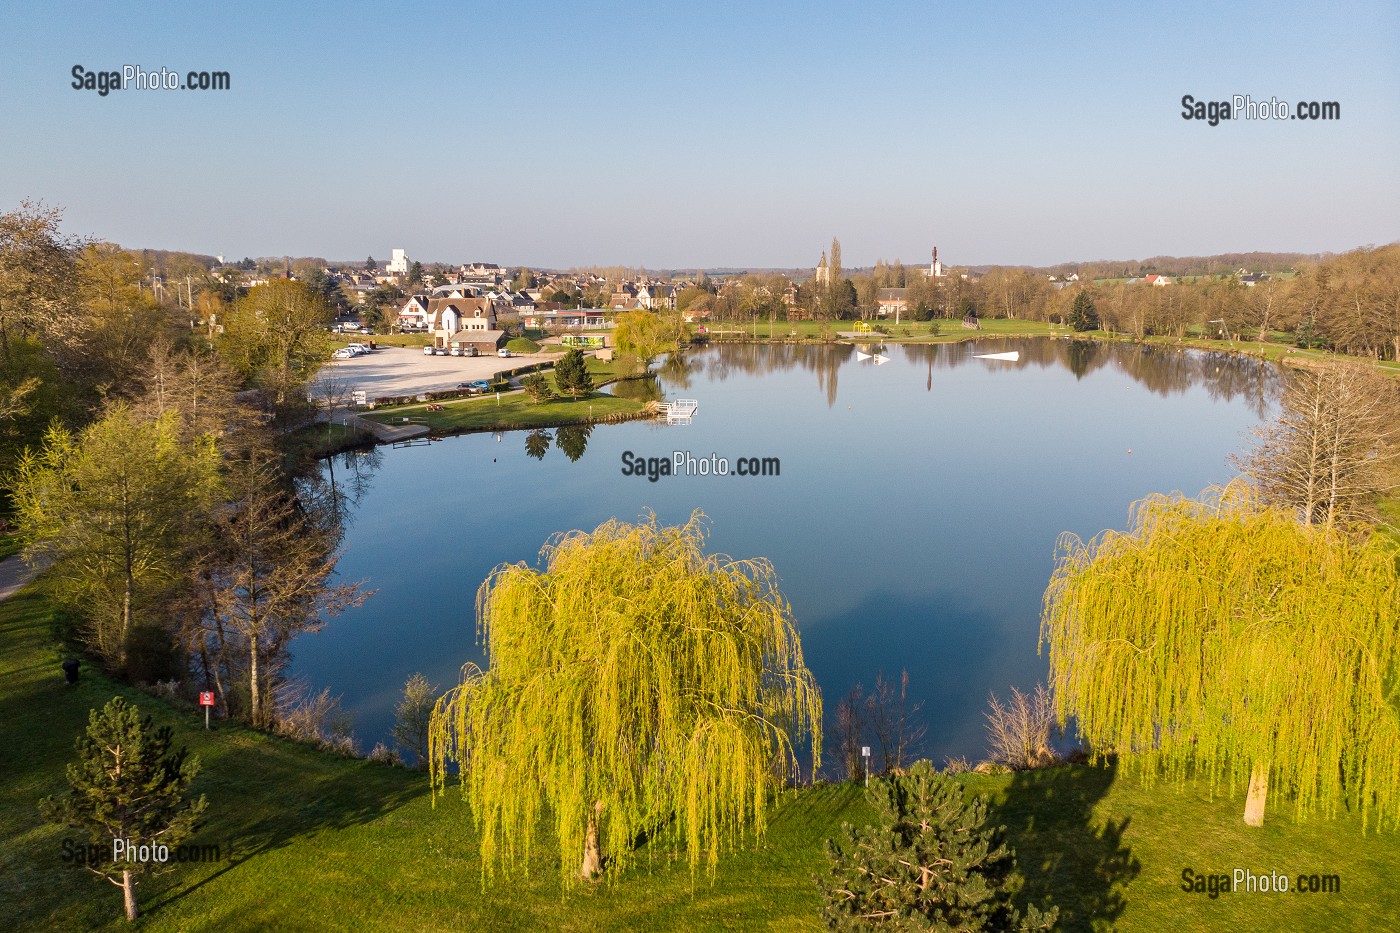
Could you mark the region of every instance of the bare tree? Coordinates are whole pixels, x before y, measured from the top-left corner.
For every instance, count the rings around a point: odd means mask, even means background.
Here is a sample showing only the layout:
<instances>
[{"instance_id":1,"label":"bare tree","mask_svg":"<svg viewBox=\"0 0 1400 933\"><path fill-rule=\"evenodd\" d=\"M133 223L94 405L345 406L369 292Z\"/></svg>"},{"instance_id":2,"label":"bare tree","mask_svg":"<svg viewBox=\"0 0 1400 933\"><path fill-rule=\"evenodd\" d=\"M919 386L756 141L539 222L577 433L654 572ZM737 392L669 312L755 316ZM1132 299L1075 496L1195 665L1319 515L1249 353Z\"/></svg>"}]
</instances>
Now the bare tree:
<instances>
[{"instance_id":1,"label":"bare tree","mask_svg":"<svg viewBox=\"0 0 1400 933\"><path fill-rule=\"evenodd\" d=\"M1232 457L1232 462L1253 480L1265 502L1293 509L1304 523L1331 526L1371 519L1377 495L1395 487L1395 469L1400 439L1400 394L1395 383L1363 363L1337 363L1322 368L1297 370L1290 376L1282 398L1282 413L1278 420L1258 429L1258 446L1246 457Z\"/></svg>"},{"instance_id":2,"label":"bare tree","mask_svg":"<svg viewBox=\"0 0 1400 933\"><path fill-rule=\"evenodd\" d=\"M227 657L225 638L237 635L248 660L249 718L256 727L269 727L274 719L269 687L293 637L323 627L325 618L362 603L371 593L357 584L333 584L331 580L338 555L325 531L308 520L278 473L272 452L255 447L230 467L230 485L235 505L209 569L207 626L222 640L215 651Z\"/></svg>"},{"instance_id":3,"label":"bare tree","mask_svg":"<svg viewBox=\"0 0 1400 933\"><path fill-rule=\"evenodd\" d=\"M1003 704L994 692L989 699L990 710L986 715L989 744L992 760L1013 770L1025 770L1048 766L1057 760L1049 741L1055 724L1055 714L1049 691L1039 683L1031 694L1025 694L1012 686L1010 702Z\"/></svg>"},{"instance_id":4,"label":"bare tree","mask_svg":"<svg viewBox=\"0 0 1400 933\"><path fill-rule=\"evenodd\" d=\"M834 724L834 742L839 760L844 770L844 780L857 781L863 774L863 765L861 752L863 735L863 710L865 705L863 687L858 683L838 704Z\"/></svg>"},{"instance_id":5,"label":"bare tree","mask_svg":"<svg viewBox=\"0 0 1400 933\"><path fill-rule=\"evenodd\" d=\"M914 756L926 733L926 728L917 718L921 704L909 707L907 697L909 675L907 669L902 671L898 688L878 672L873 691L866 700L871 728L881 749L884 773L888 774L903 768L907 758Z\"/></svg>"}]
</instances>

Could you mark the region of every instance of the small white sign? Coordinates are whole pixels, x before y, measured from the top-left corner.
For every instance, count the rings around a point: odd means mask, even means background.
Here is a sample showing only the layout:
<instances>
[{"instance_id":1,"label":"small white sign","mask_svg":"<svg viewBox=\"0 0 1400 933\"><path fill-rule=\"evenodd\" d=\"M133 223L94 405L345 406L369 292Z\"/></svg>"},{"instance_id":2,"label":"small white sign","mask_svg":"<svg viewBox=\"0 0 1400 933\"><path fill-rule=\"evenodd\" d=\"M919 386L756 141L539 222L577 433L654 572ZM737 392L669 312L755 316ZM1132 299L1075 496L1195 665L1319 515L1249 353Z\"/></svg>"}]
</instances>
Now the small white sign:
<instances>
[{"instance_id":1,"label":"small white sign","mask_svg":"<svg viewBox=\"0 0 1400 933\"><path fill-rule=\"evenodd\" d=\"M359 406L367 405L367 395L365 390L357 390L352 393L352 404Z\"/></svg>"},{"instance_id":2,"label":"small white sign","mask_svg":"<svg viewBox=\"0 0 1400 933\"><path fill-rule=\"evenodd\" d=\"M862 757L870 757L871 753L871 750L869 746L862 746L861 751Z\"/></svg>"}]
</instances>

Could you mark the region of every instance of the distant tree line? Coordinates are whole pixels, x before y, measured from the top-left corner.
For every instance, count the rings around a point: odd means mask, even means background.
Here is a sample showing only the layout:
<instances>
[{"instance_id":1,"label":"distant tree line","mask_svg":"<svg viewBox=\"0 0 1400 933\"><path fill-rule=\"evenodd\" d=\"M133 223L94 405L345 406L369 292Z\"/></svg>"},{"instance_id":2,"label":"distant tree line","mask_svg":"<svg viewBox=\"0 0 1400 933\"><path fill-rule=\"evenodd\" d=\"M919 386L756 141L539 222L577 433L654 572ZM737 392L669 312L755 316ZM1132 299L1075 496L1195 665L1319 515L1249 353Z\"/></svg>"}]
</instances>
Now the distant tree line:
<instances>
[{"instance_id":1,"label":"distant tree line","mask_svg":"<svg viewBox=\"0 0 1400 933\"><path fill-rule=\"evenodd\" d=\"M905 319L921 321L967 317L1030 320L1124 333L1140 339L1150 336L1197 336L1225 340L1268 340L1386 360L1400 359L1400 244L1365 248L1310 261L1247 285L1237 273L1239 267L1224 269L1217 274L1180 278L1165 286L1152 285L1136 271L1114 278L1051 281L1046 273L1000 266L966 278L956 270L935 281L922 268L878 261L871 272L846 276L839 264L839 241L834 241L828 266L829 285L815 279L794 283L778 273L741 276L718 288L687 287L677 296L677 309L689 315L707 311L714 320L745 323L772 319L871 320L880 314L880 289L904 288ZM1076 303L1082 312L1092 309L1092 316L1075 316Z\"/></svg>"}]
</instances>

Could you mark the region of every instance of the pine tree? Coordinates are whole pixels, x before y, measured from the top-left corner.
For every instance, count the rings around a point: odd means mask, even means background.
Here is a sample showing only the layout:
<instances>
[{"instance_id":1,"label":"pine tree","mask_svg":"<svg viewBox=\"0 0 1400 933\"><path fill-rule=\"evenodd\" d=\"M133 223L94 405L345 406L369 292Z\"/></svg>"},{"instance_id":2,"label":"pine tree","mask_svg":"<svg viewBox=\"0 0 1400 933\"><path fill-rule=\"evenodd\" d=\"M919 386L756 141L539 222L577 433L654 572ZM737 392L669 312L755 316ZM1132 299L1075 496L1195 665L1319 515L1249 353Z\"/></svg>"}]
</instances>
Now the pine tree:
<instances>
[{"instance_id":1,"label":"pine tree","mask_svg":"<svg viewBox=\"0 0 1400 933\"><path fill-rule=\"evenodd\" d=\"M1069 318L1069 324L1075 330L1080 332L1098 329L1101 325L1100 319L1092 299L1086 291L1080 291L1075 297Z\"/></svg>"},{"instance_id":2,"label":"pine tree","mask_svg":"<svg viewBox=\"0 0 1400 933\"><path fill-rule=\"evenodd\" d=\"M965 800L960 784L920 760L902 776L879 779L870 786L869 797L878 814L879 826L858 828L844 825L844 844L826 843L831 875L818 881L825 899L823 914L831 929L849 931L885 928L897 930L1030 931L1051 929L1059 913L1055 908L1045 913L1031 906L1024 917L1011 904L1010 883L1015 872L1015 855L1002 841L1002 829L985 826L986 806L982 799Z\"/></svg>"},{"instance_id":3,"label":"pine tree","mask_svg":"<svg viewBox=\"0 0 1400 933\"><path fill-rule=\"evenodd\" d=\"M526 390L532 401L536 403L542 403L551 400L554 396L553 388L543 374L537 372L529 375L522 380L522 385Z\"/></svg>"},{"instance_id":4,"label":"pine tree","mask_svg":"<svg viewBox=\"0 0 1400 933\"><path fill-rule=\"evenodd\" d=\"M171 753L171 728L153 729L150 716L141 717L136 708L117 696L100 711L92 710L86 734L77 739L78 760L68 766L67 777L72 789L68 796L57 800L49 795L38 804L47 821L84 829L103 853L113 851L115 841L124 843L126 852L135 852L143 846L174 848L192 831L206 807L206 798L190 801L187 790L198 770L198 759L187 759L185 748ZM135 890L137 876L153 869L160 861L115 860L101 860L86 867L123 888L126 918L133 922L139 915Z\"/></svg>"},{"instance_id":5,"label":"pine tree","mask_svg":"<svg viewBox=\"0 0 1400 933\"><path fill-rule=\"evenodd\" d=\"M562 393L575 397L580 397L591 393L594 387L591 375L587 371L584 357L581 350L575 348L567 351L555 367L555 381Z\"/></svg>"}]
</instances>

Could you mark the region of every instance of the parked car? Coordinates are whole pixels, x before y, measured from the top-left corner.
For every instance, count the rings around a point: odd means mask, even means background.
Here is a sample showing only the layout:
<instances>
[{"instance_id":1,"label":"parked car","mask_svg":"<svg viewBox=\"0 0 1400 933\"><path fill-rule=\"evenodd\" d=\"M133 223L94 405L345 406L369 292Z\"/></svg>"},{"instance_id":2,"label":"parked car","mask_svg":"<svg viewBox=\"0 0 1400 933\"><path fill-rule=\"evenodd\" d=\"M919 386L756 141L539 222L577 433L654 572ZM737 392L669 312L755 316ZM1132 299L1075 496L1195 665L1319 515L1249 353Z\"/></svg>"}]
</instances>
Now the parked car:
<instances>
[{"instance_id":1,"label":"parked car","mask_svg":"<svg viewBox=\"0 0 1400 933\"><path fill-rule=\"evenodd\" d=\"M498 349L498 357L503 358L510 358L512 355L511 351L505 348Z\"/></svg>"},{"instance_id":2,"label":"parked car","mask_svg":"<svg viewBox=\"0 0 1400 933\"><path fill-rule=\"evenodd\" d=\"M465 348L455 346L450 349L449 354L454 357L460 357L466 355Z\"/></svg>"},{"instance_id":3,"label":"parked car","mask_svg":"<svg viewBox=\"0 0 1400 933\"><path fill-rule=\"evenodd\" d=\"M430 356L436 355L437 349L431 345L423 346L423 354Z\"/></svg>"},{"instance_id":4,"label":"parked car","mask_svg":"<svg viewBox=\"0 0 1400 933\"><path fill-rule=\"evenodd\" d=\"M355 352L347 347L343 347L334 351L333 356L336 359L350 359L356 356Z\"/></svg>"},{"instance_id":5,"label":"parked car","mask_svg":"<svg viewBox=\"0 0 1400 933\"><path fill-rule=\"evenodd\" d=\"M458 384L456 388L468 391L469 393L478 394L487 392L490 387L489 382L485 380L476 380Z\"/></svg>"}]
</instances>

